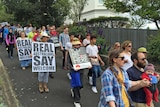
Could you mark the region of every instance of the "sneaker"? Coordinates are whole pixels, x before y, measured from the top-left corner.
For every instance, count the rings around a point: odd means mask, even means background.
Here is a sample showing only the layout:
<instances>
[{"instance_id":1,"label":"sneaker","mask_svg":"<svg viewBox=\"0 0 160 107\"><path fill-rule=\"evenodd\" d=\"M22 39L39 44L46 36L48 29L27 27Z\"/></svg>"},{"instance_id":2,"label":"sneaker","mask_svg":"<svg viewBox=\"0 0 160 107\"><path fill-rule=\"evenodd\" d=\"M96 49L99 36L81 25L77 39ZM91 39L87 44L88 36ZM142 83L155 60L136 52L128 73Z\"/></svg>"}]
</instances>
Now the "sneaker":
<instances>
[{"instance_id":1,"label":"sneaker","mask_svg":"<svg viewBox=\"0 0 160 107\"><path fill-rule=\"evenodd\" d=\"M71 89L71 97L74 97L73 89Z\"/></svg>"},{"instance_id":2,"label":"sneaker","mask_svg":"<svg viewBox=\"0 0 160 107\"><path fill-rule=\"evenodd\" d=\"M72 79L70 73L67 73L67 75L70 81Z\"/></svg>"},{"instance_id":3,"label":"sneaker","mask_svg":"<svg viewBox=\"0 0 160 107\"><path fill-rule=\"evenodd\" d=\"M13 56L11 56L10 59L13 59Z\"/></svg>"},{"instance_id":4,"label":"sneaker","mask_svg":"<svg viewBox=\"0 0 160 107\"><path fill-rule=\"evenodd\" d=\"M94 86L92 86L92 90L94 93L98 93L97 88Z\"/></svg>"},{"instance_id":5,"label":"sneaker","mask_svg":"<svg viewBox=\"0 0 160 107\"><path fill-rule=\"evenodd\" d=\"M49 77L53 79L54 78L53 74L49 74Z\"/></svg>"},{"instance_id":6,"label":"sneaker","mask_svg":"<svg viewBox=\"0 0 160 107\"><path fill-rule=\"evenodd\" d=\"M22 70L25 70L27 68L23 67L22 66Z\"/></svg>"},{"instance_id":7,"label":"sneaker","mask_svg":"<svg viewBox=\"0 0 160 107\"><path fill-rule=\"evenodd\" d=\"M89 76L89 84L92 85L93 85L93 82L92 77Z\"/></svg>"},{"instance_id":8,"label":"sneaker","mask_svg":"<svg viewBox=\"0 0 160 107\"><path fill-rule=\"evenodd\" d=\"M80 103L74 102L75 107L81 107Z\"/></svg>"}]
</instances>

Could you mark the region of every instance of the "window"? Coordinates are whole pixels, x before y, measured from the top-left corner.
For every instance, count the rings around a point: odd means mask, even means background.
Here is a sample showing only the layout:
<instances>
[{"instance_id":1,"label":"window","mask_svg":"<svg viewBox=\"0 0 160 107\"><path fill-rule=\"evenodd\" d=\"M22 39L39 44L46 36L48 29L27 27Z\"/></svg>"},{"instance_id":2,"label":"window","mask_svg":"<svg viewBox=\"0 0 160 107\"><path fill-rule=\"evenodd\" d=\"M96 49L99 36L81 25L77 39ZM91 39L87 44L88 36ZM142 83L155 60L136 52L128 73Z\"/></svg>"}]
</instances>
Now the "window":
<instances>
[{"instance_id":1,"label":"window","mask_svg":"<svg viewBox=\"0 0 160 107\"><path fill-rule=\"evenodd\" d=\"M99 4L104 4L104 0L99 0Z\"/></svg>"}]
</instances>

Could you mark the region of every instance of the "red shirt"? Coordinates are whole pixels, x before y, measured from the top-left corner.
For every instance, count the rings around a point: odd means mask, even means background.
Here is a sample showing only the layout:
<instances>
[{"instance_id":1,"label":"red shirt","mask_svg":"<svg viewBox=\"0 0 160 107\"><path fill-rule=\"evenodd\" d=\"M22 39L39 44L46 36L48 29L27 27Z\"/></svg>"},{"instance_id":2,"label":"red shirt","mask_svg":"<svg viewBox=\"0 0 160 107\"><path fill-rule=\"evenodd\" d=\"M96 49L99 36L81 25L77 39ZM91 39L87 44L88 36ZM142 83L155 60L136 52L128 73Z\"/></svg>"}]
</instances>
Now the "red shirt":
<instances>
[{"instance_id":1,"label":"red shirt","mask_svg":"<svg viewBox=\"0 0 160 107\"><path fill-rule=\"evenodd\" d=\"M50 33L51 36L57 36L57 31L53 30L51 30Z\"/></svg>"}]
</instances>

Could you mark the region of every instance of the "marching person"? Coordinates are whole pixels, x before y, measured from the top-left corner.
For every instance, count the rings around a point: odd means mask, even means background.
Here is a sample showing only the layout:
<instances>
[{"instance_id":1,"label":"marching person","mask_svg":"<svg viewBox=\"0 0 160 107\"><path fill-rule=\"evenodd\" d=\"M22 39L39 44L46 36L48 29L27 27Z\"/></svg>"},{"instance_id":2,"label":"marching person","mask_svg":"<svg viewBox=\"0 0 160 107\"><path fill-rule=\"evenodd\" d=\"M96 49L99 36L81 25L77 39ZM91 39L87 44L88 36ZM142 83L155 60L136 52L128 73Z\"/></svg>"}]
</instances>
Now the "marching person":
<instances>
[{"instance_id":1,"label":"marching person","mask_svg":"<svg viewBox=\"0 0 160 107\"><path fill-rule=\"evenodd\" d=\"M66 43L70 41L70 38L68 34L68 27L65 27L64 30L64 32L59 35L59 37L60 47L63 54L62 59L63 59L62 62L62 66L64 70L65 67L65 54L66 48L65 50Z\"/></svg>"},{"instance_id":2,"label":"marching person","mask_svg":"<svg viewBox=\"0 0 160 107\"><path fill-rule=\"evenodd\" d=\"M48 82L49 72L38 72L38 76L39 86L39 92L41 93L45 92L49 92L49 89L47 85ZM41 36L41 41L39 42L47 42L48 41L50 36L45 32L43 32Z\"/></svg>"},{"instance_id":3,"label":"marching person","mask_svg":"<svg viewBox=\"0 0 160 107\"><path fill-rule=\"evenodd\" d=\"M16 38L12 31L12 29L9 29L9 33L6 38L6 43L8 50L8 57L11 59L13 59L13 51L16 40Z\"/></svg>"},{"instance_id":4,"label":"marching person","mask_svg":"<svg viewBox=\"0 0 160 107\"><path fill-rule=\"evenodd\" d=\"M133 63L131 59L131 52L132 46L132 42L128 40L124 41L122 44L122 48L125 59L125 62L123 66L123 69L127 70L129 68L133 65Z\"/></svg>"},{"instance_id":5,"label":"marching person","mask_svg":"<svg viewBox=\"0 0 160 107\"><path fill-rule=\"evenodd\" d=\"M22 60L20 61L20 65L23 71L24 70L25 70L27 66L28 68L29 64L33 61L30 59L27 60ZM26 33L23 31L20 33L21 37L18 37L17 40L25 40L26 38L29 39L26 37ZM18 49L17 48L17 50L18 50Z\"/></svg>"},{"instance_id":6,"label":"marching person","mask_svg":"<svg viewBox=\"0 0 160 107\"><path fill-rule=\"evenodd\" d=\"M136 52L132 54L131 58L133 62L133 66L128 69L127 72L130 80L135 81L141 81L142 79L142 74L144 73L144 69L146 65L146 59L145 55L141 52ZM152 84L151 83L149 80L145 79L142 80L146 80L145 83L149 85L143 86L143 85L140 87L133 87L134 90L131 91L130 94L132 100L133 100L135 107L148 107L148 105L146 103L146 99L145 90L144 92L143 87L148 87ZM151 102L149 107L154 107L154 106L153 102Z\"/></svg>"},{"instance_id":7,"label":"marching person","mask_svg":"<svg viewBox=\"0 0 160 107\"><path fill-rule=\"evenodd\" d=\"M83 86L83 79L82 81L83 75L83 70L78 69L74 69L73 66L72 62L71 61L71 57L69 54L69 59L68 64L69 64L68 66L70 67L71 73L70 71L71 79L71 88L72 86L71 93L74 100L74 103L75 107L81 107L80 102L80 98L81 98L80 94L80 90ZM81 43L78 38L73 38L72 43L71 41L72 45L72 48L75 50L79 49L81 47Z\"/></svg>"},{"instance_id":8,"label":"marching person","mask_svg":"<svg viewBox=\"0 0 160 107\"><path fill-rule=\"evenodd\" d=\"M114 50L109 53L109 66L104 72L101 77L101 85L102 83L101 95L99 105L98 107L134 107L133 103L127 91L134 91L140 89L138 88L149 86L150 83L148 81L144 80L137 80L133 79L133 81L130 81L128 75L126 71L122 68L125 62L124 53L121 51L123 50ZM135 106L138 107L148 107L146 106ZM134 95L139 96L141 96L142 95L136 94Z\"/></svg>"},{"instance_id":9,"label":"marching person","mask_svg":"<svg viewBox=\"0 0 160 107\"><path fill-rule=\"evenodd\" d=\"M101 63L103 67L104 65L104 63L98 53L98 47L94 44L96 44L96 36L91 36L90 44L86 47L86 53L87 53L92 65L91 71L92 73L92 80L91 78L92 82L90 85L92 85L92 90L94 93L98 93L96 86L96 77L97 79L100 75L101 71L100 63Z\"/></svg>"}]
</instances>

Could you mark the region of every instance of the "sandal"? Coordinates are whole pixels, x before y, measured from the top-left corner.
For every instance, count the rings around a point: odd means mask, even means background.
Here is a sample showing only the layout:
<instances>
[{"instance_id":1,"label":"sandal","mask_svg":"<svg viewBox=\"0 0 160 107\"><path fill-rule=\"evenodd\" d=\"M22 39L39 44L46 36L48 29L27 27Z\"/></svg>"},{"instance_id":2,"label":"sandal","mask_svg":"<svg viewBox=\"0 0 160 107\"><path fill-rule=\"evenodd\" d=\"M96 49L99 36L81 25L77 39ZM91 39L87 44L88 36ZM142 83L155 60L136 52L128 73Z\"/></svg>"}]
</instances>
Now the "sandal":
<instances>
[{"instance_id":1,"label":"sandal","mask_svg":"<svg viewBox=\"0 0 160 107\"><path fill-rule=\"evenodd\" d=\"M46 87L45 86L44 91L48 93L49 91L50 90Z\"/></svg>"},{"instance_id":2,"label":"sandal","mask_svg":"<svg viewBox=\"0 0 160 107\"><path fill-rule=\"evenodd\" d=\"M41 93L45 92L44 91L43 87L39 87L39 92Z\"/></svg>"}]
</instances>

